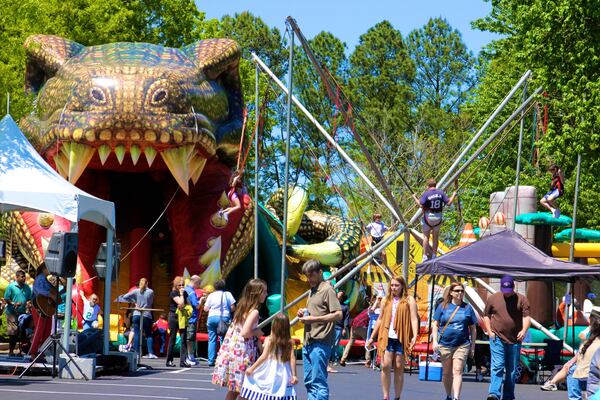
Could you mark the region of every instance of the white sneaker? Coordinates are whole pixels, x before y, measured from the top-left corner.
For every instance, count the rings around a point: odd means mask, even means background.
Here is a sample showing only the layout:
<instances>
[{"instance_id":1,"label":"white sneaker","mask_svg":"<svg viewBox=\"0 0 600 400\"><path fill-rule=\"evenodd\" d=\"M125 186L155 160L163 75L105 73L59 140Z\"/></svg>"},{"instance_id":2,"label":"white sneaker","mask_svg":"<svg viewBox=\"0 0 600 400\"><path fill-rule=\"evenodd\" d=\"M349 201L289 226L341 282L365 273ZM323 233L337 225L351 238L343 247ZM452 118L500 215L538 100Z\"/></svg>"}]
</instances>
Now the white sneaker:
<instances>
[{"instance_id":1,"label":"white sneaker","mask_svg":"<svg viewBox=\"0 0 600 400\"><path fill-rule=\"evenodd\" d=\"M148 358L152 359L156 359L158 358L155 354L151 353L153 354L148 354Z\"/></svg>"},{"instance_id":2,"label":"white sneaker","mask_svg":"<svg viewBox=\"0 0 600 400\"><path fill-rule=\"evenodd\" d=\"M551 382L552 381L547 381L547 382L543 384L540 388L543 391L556 391L558 390L557 385Z\"/></svg>"},{"instance_id":3,"label":"white sneaker","mask_svg":"<svg viewBox=\"0 0 600 400\"><path fill-rule=\"evenodd\" d=\"M195 366L199 364L199 362L197 361L192 360L191 358L187 358L187 364L188 362L191 366Z\"/></svg>"}]
</instances>

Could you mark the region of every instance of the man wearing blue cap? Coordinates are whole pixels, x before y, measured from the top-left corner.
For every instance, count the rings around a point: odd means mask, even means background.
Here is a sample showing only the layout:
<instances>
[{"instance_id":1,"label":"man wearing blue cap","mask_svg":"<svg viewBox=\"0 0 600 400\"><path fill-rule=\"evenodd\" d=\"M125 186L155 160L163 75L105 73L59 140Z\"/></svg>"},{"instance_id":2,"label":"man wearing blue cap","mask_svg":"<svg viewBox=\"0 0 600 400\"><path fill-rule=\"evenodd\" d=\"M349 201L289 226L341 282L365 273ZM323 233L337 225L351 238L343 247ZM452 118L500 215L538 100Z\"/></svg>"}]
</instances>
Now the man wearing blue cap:
<instances>
[{"instance_id":1,"label":"man wearing blue cap","mask_svg":"<svg viewBox=\"0 0 600 400\"><path fill-rule=\"evenodd\" d=\"M516 367L519 360L521 344L530 325L530 306L526 297L514 291L515 284L512 276L504 275L500 283L500 291L489 297L486 302L484 312L484 325L490 340L491 364L491 377L487 400L515 400L514 392L516 376Z\"/></svg>"}]
</instances>

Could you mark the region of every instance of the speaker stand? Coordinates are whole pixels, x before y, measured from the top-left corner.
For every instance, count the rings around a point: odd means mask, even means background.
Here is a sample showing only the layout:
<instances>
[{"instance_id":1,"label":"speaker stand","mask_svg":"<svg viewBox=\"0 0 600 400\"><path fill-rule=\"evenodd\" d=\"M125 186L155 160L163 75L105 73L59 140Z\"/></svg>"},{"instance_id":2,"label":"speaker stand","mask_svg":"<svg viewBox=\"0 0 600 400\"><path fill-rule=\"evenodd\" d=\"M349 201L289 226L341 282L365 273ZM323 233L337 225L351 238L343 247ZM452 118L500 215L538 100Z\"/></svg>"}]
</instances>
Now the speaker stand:
<instances>
[{"instance_id":1,"label":"speaker stand","mask_svg":"<svg viewBox=\"0 0 600 400\"><path fill-rule=\"evenodd\" d=\"M58 331L58 324L56 316L55 314L52 318L53 327L52 328L52 333L38 352L37 356L32 361L19 376L20 380L34 365L39 358L43 356L45 351L51 346L53 346L52 373L52 377L53 379L60 374L60 368L57 368L57 347L60 347L69 360L68 363L72 362L86 381L90 379L85 374L71 355L67 349L65 349L61 342L61 336ZM57 275L55 285L56 295L55 302L58 307L60 297L59 292L59 278ZM64 324L71 323L65 320ZM43 362L44 366L47 367L45 362Z\"/></svg>"},{"instance_id":2,"label":"speaker stand","mask_svg":"<svg viewBox=\"0 0 600 400\"><path fill-rule=\"evenodd\" d=\"M51 346L53 346L52 375L53 379L59 375L60 371L57 365L57 347L61 347L60 348L67 356L69 360L68 362L72 362L85 380L90 380L85 374L71 355L64 347L61 342L61 338L60 334L52 334L48 339L37 355L19 376L19 380L32 368L39 358L43 356L45 351ZM41 362L45 365L46 366L45 362Z\"/></svg>"}]
</instances>

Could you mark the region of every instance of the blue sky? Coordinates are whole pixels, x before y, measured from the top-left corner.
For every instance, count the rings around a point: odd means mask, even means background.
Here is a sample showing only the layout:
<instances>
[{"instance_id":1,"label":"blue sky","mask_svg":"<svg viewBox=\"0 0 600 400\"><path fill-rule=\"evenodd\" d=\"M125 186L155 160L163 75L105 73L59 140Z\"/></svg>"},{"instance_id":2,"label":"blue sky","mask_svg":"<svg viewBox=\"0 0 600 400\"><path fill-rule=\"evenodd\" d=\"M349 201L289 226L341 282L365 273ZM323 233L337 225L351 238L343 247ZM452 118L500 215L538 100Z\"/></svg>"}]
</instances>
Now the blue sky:
<instances>
[{"instance_id":1,"label":"blue sky","mask_svg":"<svg viewBox=\"0 0 600 400\"><path fill-rule=\"evenodd\" d=\"M224 15L247 11L262 18L269 26L278 28L283 32L285 28L285 20L288 15L294 17L307 38L311 38L321 31L328 31L345 42L350 52L355 47L361 35L378 22L387 19L405 36L411 31L422 26L432 17L442 17L448 20L451 26L459 30L468 48L476 54L488 43L496 37L488 32L483 32L471 29L470 22L478 18L486 16L491 11L491 4L483 0L373 0L369 1L359 0L256 0L252 1L234 0L195 0L200 10L206 13L207 18L220 18Z\"/></svg>"}]
</instances>

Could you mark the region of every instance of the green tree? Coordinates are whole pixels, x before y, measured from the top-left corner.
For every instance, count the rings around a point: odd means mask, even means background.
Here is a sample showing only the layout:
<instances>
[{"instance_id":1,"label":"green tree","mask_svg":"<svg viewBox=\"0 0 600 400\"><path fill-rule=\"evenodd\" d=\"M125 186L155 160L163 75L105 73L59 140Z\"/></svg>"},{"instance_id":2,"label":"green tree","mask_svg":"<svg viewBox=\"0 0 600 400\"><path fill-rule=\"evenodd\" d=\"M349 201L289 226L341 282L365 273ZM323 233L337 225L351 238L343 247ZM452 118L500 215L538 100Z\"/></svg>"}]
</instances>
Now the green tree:
<instances>
[{"instance_id":1,"label":"green tree","mask_svg":"<svg viewBox=\"0 0 600 400\"><path fill-rule=\"evenodd\" d=\"M407 134L410 130L412 115L411 104L414 99L412 85L415 75L415 67L409 56L402 34L387 21L382 21L371 28L364 34L360 36L359 43L350 57L348 84L350 97L356 108L353 112L362 115L355 126L357 133L361 135L392 190L398 195L404 191L398 172L405 176L410 165L412 145ZM347 189L359 194L359 202L372 212L373 204L379 204L372 191L365 188L356 180L356 188ZM366 166L361 150L355 146L351 150L351 156ZM369 176L375 181L373 173L369 172Z\"/></svg>"},{"instance_id":2,"label":"green tree","mask_svg":"<svg viewBox=\"0 0 600 400\"><path fill-rule=\"evenodd\" d=\"M594 175L598 162L598 148L600 144L600 134L597 129L600 106L599 92L600 86L600 61L598 44L600 40L600 9L595 2L584 0L558 0L551 3L539 0L520 2L500 0L492 2L491 15L474 22L475 27L500 34L502 38L493 42L487 50L490 59L485 74L496 76L494 81L484 80L475 99L474 108L478 108L480 116L491 111L490 104L498 102L504 91L495 91L500 86L508 87L517 79L505 65L514 65L518 75L528 68L533 71L535 79L531 86L541 85L546 93L540 100L543 106L547 106L549 123L537 143L540 155L540 167L526 165L523 169L531 168L531 174L522 179L522 184L536 184L539 193L546 193L549 177L544 168L552 161L561 164L567 176L566 196L558 202L565 213L571 213L577 153L581 153L584 161L582 172L580 199L578 213L579 225L594 228L600 227L600 218L595 211L595 205L600 199L600 184Z\"/></svg>"},{"instance_id":3,"label":"green tree","mask_svg":"<svg viewBox=\"0 0 600 400\"><path fill-rule=\"evenodd\" d=\"M0 93L11 93L11 114L18 120L32 109L33 98L25 95L23 91L24 83L25 56L23 46L27 36L38 33L59 35L71 39L88 46L117 41L132 41L149 42L178 47L192 42L202 35L204 16L196 7L192 0L109 0L100 2L89 0L24 0L20 1L0 0L0 41L3 45L0 49ZM0 107L5 110L6 102L4 95L0 101Z\"/></svg>"},{"instance_id":4,"label":"green tree","mask_svg":"<svg viewBox=\"0 0 600 400\"><path fill-rule=\"evenodd\" d=\"M269 27L259 18L246 11L232 16L227 15L222 18L217 28L210 33L214 37L227 37L236 40L242 48L242 59L240 63L240 73L248 117L246 132L246 138L250 138L255 126L255 67L250 54L255 53L280 79L287 69L287 51L285 47L285 41L278 29ZM281 186L282 180L280 158L282 154L280 120L282 109L279 90L265 74L261 73L259 84L259 101L264 122L261 135L260 174L260 186L267 188L276 188ZM249 172L253 169L255 157L254 146L248 143L251 147L246 166ZM261 199L265 201L272 194L270 190L260 190ZM248 186L253 188L253 182L249 179L245 179Z\"/></svg>"},{"instance_id":5,"label":"green tree","mask_svg":"<svg viewBox=\"0 0 600 400\"><path fill-rule=\"evenodd\" d=\"M452 28L445 19L435 18L428 21L426 25L413 31L408 35L407 42L408 51L416 67L416 76L414 82L415 95L418 103L431 103L435 108L450 111L456 110L465 102L467 93L475 84L474 58L462 40L460 32Z\"/></svg>"},{"instance_id":6,"label":"green tree","mask_svg":"<svg viewBox=\"0 0 600 400\"><path fill-rule=\"evenodd\" d=\"M294 172L293 179L308 186L311 193L311 206L326 210L334 208L343 214L345 210L340 206L341 202L333 188L334 183L340 181L340 158L324 137L316 128L299 110L295 108L293 133L294 141L293 150ZM336 100L329 97L325 84L302 47L298 45L295 51L293 85L295 94L326 130L340 142L344 142L345 135L341 125L343 121L338 109L339 105ZM348 61L345 55L345 45L336 37L328 32L321 32L308 41L314 55L323 69L329 72L338 83L344 85Z\"/></svg>"}]
</instances>

